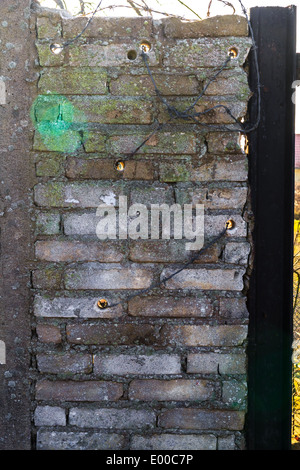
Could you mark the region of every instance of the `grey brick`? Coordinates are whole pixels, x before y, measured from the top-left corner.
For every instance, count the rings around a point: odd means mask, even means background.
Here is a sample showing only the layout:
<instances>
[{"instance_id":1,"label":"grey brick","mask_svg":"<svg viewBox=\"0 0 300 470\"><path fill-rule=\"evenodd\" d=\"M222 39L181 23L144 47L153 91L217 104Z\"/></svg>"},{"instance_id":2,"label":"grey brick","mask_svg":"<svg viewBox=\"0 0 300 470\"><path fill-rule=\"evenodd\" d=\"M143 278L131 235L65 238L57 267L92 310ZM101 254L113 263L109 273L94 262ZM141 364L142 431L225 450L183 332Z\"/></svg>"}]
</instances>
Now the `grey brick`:
<instances>
[{"instance_id":1,"label":"grey brick","mask_svg":"<svg viewBox=\"0 0 300 470\"><path fill-rule=\"evenodd\" d=\"M111 408L99 409L77 408L72 408L69 413L69 421L70 425L74 425L79 427L96 428L105 428L110 429L115 428L120 429L143 428L147 428L155 426L156 416L154 412L145 410L125 409L117 409Z\"/></svg>"},{"instance_id":2,"label":"grey brick","mask_svg":"<svg viewBox=\"0 0 300 470\"><path fill-rule=\"evenodd\" d=\"M66 426L66 413L64 409L59 407L53 406L37 406L34 413L34 422L36 426Z\"/></svg>"},{"instance_id":3,"label":"grey brick","mask_svg":"<svg viewBox=\"0 0 300 470\"><path fill-rule=\"evenodd\" d=\"M83 290L86 289L101 289L105 290L120 289L141 289L149 287L152 281L152 274L149 269L143 268L138 265L133 264L129 267L125 267L114 263L109 264L101 263L94 263L86 263L79 266L66 269L65 276L65 284L67 289Z\"/></svg>"},{"instance_id":4,"label":"grey brick","mask_svg":"<svg viewBox=\"0 0 300 470\"><path fill-rule=\"evenodd\" d=\"M120 450L124 448L125 439L123 435L111 433L95 432L91 433L87 432L69 432L53 431L42 429L37 432L37 449L40 450Z\"/></svg>"},{"instance_id":5,"label":"grey brick","mask_svg":"<svg viewBox=\"0 0 300 470\"><path fill-rule=\"evenodd\" d=\"M107 374L126 375L132 374L136 375L138 374L143 375L147 374L151 375L168 374L180 374L181 368L180 356L169 354L135 355L124 354L116 355L104 355L96 354L94 360L94 370L96 374Z\"/></svg>"},{"instance_id":6,"label":"grey brick","mask_svg":"<svg viewBox=\"0 0 300 470\"><path fill-rule=\"evenodd\" d=\"M250 245L248 242L244 242L240 243L231 242L226 244L225 250L225 254L224 256L225 262L235 264L245 265L249 262L248 261L250 250Z\"/></svg>"},{"instance_id":7,"label":"grey brick","mask_svg":"<svg viewBox=\"0 0 300 470\"><path fill-rule=\"evenodd\" d=\"M59 234L60 230L60 214L50 213L38 213L36 220L36 232L40 234L51 235Z\"/></svg>"},{"instance_id":8,"label":"grey brick","mask_svg":"<svg viewBox=\"0 0 300 470\"><path fill-rule=\"evenodd\" d=\"M80 298L66 297L59 297L51 298L44 296L36 295L34 301L34 313L36 317L57 318L113 318L121 316L123 312L123 306L121 305L107 309L98 309L97 304L99 297L84 297ZM106 296L109 303L112 303L112 300Z\"/></svg>"},{"instance_id":9,"label":"grey brick","mask_svg":"<svg viewBox=\"0 0 300 470\"><path fill-rule=\"evenodd\" d=\"M151 436L146 436L136 435L132 437L131 449L134 450L216 450L217 438L211 434L202 435L190 434L185 435L173 434L155 434Z\"/></svg>"},{"instance_id":10,"label":"grey brick","mask_svg":"<svg viewBox=\"0 0 300 470\"><path fill-rule=\"evenodd\" d=\"M235 407L236 408L242 406L240 405L245 405L245 401L247 396L247 385L245 381L241 382L234 380L229 381L224 381L222 387L222 401L227 404Z\"/></svg>"},{"instance_id":11,"label":"grey brick","mask_svg":"<svg viewBox=\"0 0 300 470\"><path fill-rule=\"evenodd\" d=\"M165 283L167 289L191 289L214 290L242 291L244 285L243 280L244 270L230 269L208 269L204 268L190 269L187 268L176 275ZM165 268L161 275L161 279L167 278L179 268Z\"/></svg>"},{"instance_id":12,"label":"grey brick","mask_svg":"<svg viewBox=\"0 0 300 470\"><path fill-rule=\"evenodd\" d=\"M220 374L246 374L246 354L239 354L209 353L190 353L187 358L187 373Z\"/></svg>"}]
</instances>

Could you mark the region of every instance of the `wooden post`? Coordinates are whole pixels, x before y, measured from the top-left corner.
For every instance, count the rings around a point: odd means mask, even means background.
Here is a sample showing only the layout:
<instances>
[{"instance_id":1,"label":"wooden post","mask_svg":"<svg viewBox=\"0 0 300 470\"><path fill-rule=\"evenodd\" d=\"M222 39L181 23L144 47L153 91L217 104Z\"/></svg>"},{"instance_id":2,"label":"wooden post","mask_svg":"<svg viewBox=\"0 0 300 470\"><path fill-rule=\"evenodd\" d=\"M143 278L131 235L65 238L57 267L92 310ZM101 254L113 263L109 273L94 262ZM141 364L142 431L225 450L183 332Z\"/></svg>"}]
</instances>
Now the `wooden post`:
<instances>
[{"instance_id":1,"label":"wooden post","mask_svg":"<svg viewBox=\"0 0 300 470\"><path fill-rule=\"evenodd\" d=\"M254 268L252 273L248 304L250 314L249 335L249 396L247 449L281 450L290 448L291 436L291 403L292 389L291 385L292 301L294 178L294 105L291 98L294 91L292 84L296 76L296 8L292 6L287 8L251 8L251 20L256 42L261 80L261 120L257 130L249 134L249 159L250 171L249 175L255 224L253 235L255 253ZM250 58L250 86L254 90L257 84L253 51ZM257 112L257 102L254 96L250 103L250 120L254 122Z\"/></svg>"}]
</instances>

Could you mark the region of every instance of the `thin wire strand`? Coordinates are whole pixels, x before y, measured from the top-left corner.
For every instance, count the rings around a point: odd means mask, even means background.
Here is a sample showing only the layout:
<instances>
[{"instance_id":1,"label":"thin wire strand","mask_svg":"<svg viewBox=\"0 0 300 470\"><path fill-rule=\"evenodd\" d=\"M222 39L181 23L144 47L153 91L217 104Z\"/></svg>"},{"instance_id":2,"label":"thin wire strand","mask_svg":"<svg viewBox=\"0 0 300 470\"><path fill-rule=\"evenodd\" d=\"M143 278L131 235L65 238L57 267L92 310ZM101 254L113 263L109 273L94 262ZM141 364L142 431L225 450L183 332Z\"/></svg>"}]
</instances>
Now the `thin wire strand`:
<instances>
[{"instance_id":1,"label":"thin wire strand","mask_svg":"<svg viewBox=\"0 0 300 470\"><path fill-rule=\"evenodd\" d=\"M91 17L88 20L86 24L82 30L78 35L62 44L62 48L66 48L67 47L80 38L86 30L90 25L95 15L100 8L103 0L100 0L96 8L93 12Z\"/></svg>"},{"instance_id":2,"label":"thin wire strand","mask_svg":"<svg viewBox=\"0 0 300 470\"><path fill-rule=\"evenodd\" d=\"M167 108L170 118L164 123L159 123L157 126L127 158L134 156L147 142L154 135L161 130L174 119L193 120L196 124L216 129L216 128L233 132L235 129L228 129L227 126L212 125L201 122L198 118L216 109L223 108L228 115L238 124L239 131L243 133L248 133L256 129L259 125L261 114L261 92L260 75L258 62L257 49L255 41L253 29L246 10L241 0L238 0L246 19L249 29L252 42L252 48L254 56L254 62L256 71L257 85L257 116L254 124L247 123L243 124L234 117L230 109L224 105L216 105L201 112L195 112L195 107L203 96L210 85L222 72L227 66L231 59L231 54L219 69L208 82L192 104L183 111L179 111L176 107L170 105L161 93L157 86L148 63L147 56L143 47L142 50L142 57L145 65L154 87L156 94L161 101ZM122 301L109 305L107 304L105 308L110 308L115 307L122 303L162 285L187 268L202 255L205 251L216 243L224 236L228 229L227 223L225 229L214 239L204 247L186 263L180 268L172 274L157 282L152 284L148 287L132 294ZM100 8L103 0L100 0L96 8L87 22L85 26L79 34L62 45L63 49L79 39L90 25L96 13Z\"/></svg>"}]
</instances>

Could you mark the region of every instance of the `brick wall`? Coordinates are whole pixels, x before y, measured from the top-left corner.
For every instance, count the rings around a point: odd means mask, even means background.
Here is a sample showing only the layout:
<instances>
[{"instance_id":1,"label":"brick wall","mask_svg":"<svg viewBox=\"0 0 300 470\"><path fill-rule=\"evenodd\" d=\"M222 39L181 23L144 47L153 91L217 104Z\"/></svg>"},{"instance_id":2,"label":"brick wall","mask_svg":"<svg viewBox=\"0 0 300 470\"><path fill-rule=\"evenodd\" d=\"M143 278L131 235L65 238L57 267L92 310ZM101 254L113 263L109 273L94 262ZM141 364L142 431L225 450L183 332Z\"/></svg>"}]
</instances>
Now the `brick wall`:
<instances>
[{"instance_id":1,"label":"brick wall","mask_svg":"<svg viewBox=\"0 0 300 470\"><path fill-rule=\"evenodd\" d=\"M244 431L247 406L247 363L246 350L248 315L246 307L247 281L251 264L249 258L247 156L240 148L239 134L194 126L192 122L178 120L154 135L140 151L126 162L124 173L117 171L114 163L131 153L151 131L156 122L166 122L168 116L154 89L140 56L139 45L146 40L151 44L149 63L159 88L171 103L183 109L196 97L212 75L224 62L231 47L238 48L238 55L211 85L198 105L198 111L219 103L228 105L239 119L245 116L250 93L244 64L250 47L246 21L236 16L218 17L191 24L172 19L153 21L149 18L96 18L80 38L57 56L50 51L50 45L74 38L82 29L86 20L69 18L41 9L34 16L38 62L35 67L39 75L31 115L35 129L32 146L36 175L34 191L35 223L35 259L32 265L32 404L33 438L37 449L161 449L244 449ZM119 195L127 196L129 204L200 203L205 205L205 244L217 235L230 217L236 225L197 262L162 286L126 302L127 295L148 286L187 261L186 240L99 240L96 235L96 207L103 201L117 205ZM228 124L232 120L220 110L206 114L204 121L209 124ZM99 309L96 302L104 297L110 302L125 301L112 309ZM129 60L128 51L137 51L137 57Z\"/></svg>"}]
</instances>

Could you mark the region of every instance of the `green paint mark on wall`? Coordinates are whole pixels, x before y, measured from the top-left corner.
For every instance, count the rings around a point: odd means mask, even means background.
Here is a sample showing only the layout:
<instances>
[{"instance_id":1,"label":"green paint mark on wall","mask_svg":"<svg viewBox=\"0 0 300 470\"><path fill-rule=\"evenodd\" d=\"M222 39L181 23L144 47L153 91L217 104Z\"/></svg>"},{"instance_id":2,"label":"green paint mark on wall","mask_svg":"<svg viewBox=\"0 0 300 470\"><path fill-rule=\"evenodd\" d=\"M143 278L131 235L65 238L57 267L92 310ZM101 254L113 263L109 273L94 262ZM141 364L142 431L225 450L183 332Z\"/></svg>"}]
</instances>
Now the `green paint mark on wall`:
<instances>
[{"instance_id":1,"label":"green paint mark on wall","mask_svg":"<svg viewBox=\"0 0 300 470\"><path fill-rule=\"evenodd\" d=\"M77 109L66 97L56 94L49 95L39 95L34 102L31 108L31 118L37 132L39 133L45 147L48 150L64 152L75 152L83 143L83 137L87 139L87 133L73 128L73 124L80 123L81 129L86 120L82 112Z\"/></svg>"}]
</instances>

